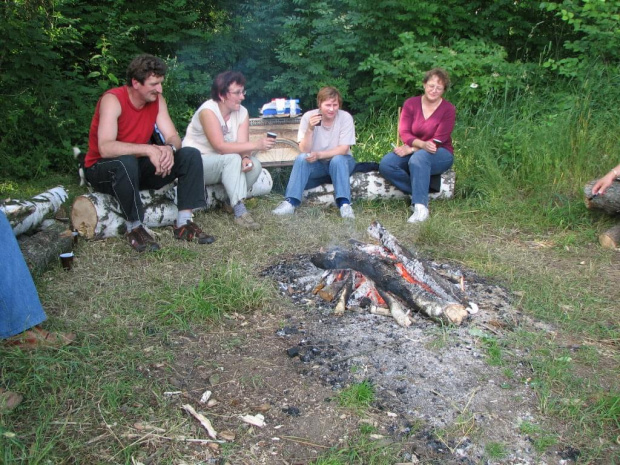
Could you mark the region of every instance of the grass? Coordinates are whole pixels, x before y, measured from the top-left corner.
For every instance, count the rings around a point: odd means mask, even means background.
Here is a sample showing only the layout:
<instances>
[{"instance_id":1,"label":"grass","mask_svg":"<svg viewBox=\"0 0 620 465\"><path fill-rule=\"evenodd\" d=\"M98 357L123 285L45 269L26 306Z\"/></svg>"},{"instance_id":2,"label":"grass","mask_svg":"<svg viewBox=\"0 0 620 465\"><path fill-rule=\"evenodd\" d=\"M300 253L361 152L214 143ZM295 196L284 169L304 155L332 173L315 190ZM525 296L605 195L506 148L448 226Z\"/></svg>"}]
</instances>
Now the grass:
<instances>
[{"instance_id":1,"label":"grass","mask_svg":"<svg viewBox=\"0 0 620 465\"><path fill-rule=\"evenodd\" d=\"M406 224L407 204L401 201L368 201L355 203L357 222L342 222L334 209L304 206L294 218L274 218L269 212L281 198L274 196L258 199L251 204L252 214L264 225L260 232L238 231L227 216L219 212L198 213L196 220L219 241L206 247L177 243L166 230L161 233L162 252L145 255L134 254L121 239L79 243L73 273L51 268L35 280L49 318L48 329L77 331L78 344L60 351L22 352L0 349L0 386L23 393L25 400L14 414L0 416L0 463L130 463L143 457L142 447L112 434L145 418L156 420L167 429L192 435L187 419L159 393L177 389L151 373L154 369L185 355L173 345L171 335L180 330L196 337L218 331L225 318L249 318L254 315L281 314L285 305L273 283L260 276L260 270L280 256L314 251L327 245L344 244L351 238L365 241L365 227L376 218L407 246L413 246L432 259L456 262L505 287L519 313L536 325L516 324L502 339L487 333L477 336L490 364L500 368L507 389L520 382L530 387L537 397L537 423L524 421L518 428L540 454L568 447L579 449L579 463L620 463L617 438L620 433L620 363L617 303L620 299L620 255L597 246L597 235L611 226L614 220L584 208L581 190L586 182L617 163L618 155L614 142L619 114L610 104L589 112L588 95L578 96L566 108L566 101L540 108L540 100L529 95L520 105L495 105L482 114L460 113L455 133L457 198L444 202L431 202L431 219L419 228ZM390 464L400 461L401 445L383 445L370 438L371 430L367 429L318 458L314 464ZM387 151L395 135L394 115L378 115L357 125L361 143L355 149L360 160L376 160ZM81 191L67 176L27 183L7 180L0 182L1 197L26 198L61 183L75 196ZM358 416L372 408L374 386L366 381L340 392L339 401ZM449 428L436 433L452 446L471 431L471 415L463 415ZM489 460L502 460L510 445L494 440L487 442L484 453ZM161 451L160 463L179 463L187 452L173 443ZM438 351L450 345L450 327L440 327L428 344ZM250 391L266 381L255 373L239 375L239 382ZM225 347L242 349L244 336L228 334ZM527 379L515 375L527 367ZM196 360L197 368L211 362Z\"/></svg>"},{"instance_id":2,"label":"grass","mask_svg":"<svg viewBox=\"0 0 620 465\"><path fill-rule=\"evenodd\" d=\"M359 412L362 412L369 408L375 397L375 389L371 382L365 380L360 383L353 384L339 392L338 396L339 404L343 407Z\"/></svg>"}]
</instances>

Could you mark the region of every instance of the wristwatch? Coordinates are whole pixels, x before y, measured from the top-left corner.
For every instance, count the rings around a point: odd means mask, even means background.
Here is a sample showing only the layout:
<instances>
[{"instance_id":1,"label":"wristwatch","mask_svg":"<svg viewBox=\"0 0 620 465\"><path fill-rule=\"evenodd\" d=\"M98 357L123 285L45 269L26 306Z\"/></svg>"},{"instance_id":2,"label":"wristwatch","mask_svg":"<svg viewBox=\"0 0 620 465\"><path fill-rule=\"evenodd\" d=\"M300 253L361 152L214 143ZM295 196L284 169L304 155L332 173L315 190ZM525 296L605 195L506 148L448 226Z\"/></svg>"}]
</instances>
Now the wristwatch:
<instances>
[{"instance_id":1,"label":"wristwatch","mask_svg":"<svg viewBox=\"0 0 620 465\"><path fill-rule=\"evenodd\" d=\"M174 155L176 155L177 150L175 146L174 145L170 143L171 144L165 144L169 146L170 146Z\"/></svg>"}]
</instances>

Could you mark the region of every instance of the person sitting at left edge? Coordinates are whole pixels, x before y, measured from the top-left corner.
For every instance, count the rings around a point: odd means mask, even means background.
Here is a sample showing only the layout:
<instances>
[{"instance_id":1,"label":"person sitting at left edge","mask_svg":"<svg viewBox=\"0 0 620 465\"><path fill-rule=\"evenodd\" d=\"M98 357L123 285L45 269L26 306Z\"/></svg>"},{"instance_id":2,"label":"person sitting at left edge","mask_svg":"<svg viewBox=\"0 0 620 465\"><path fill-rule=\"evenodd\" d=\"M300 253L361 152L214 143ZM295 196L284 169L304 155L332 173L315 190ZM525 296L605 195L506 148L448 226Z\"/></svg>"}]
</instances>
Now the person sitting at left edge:
<instances>
[{"instance_id":1,"label":"person sitting at left edge","mask_svg":"<svg viewBox=\"0 0 620 465\"><path fill-rule=\"evenodd\" d=\"M85 158L85 176L95 190L115 197L118 201L126 221L128 243L138 252L159 250L160 246L143 226L144 208L139 195L140 189L159 189L177 179L178 216L173 228L176 239L191 241L195 238L200 245L214 242L215 238L203 232L192 220L192 210L206 207L205 190L203 180L203 168L200 153L197 149L190 147L181 148L181 140L170 117L165 99L162 95L162 84L167 69L164 60L151 55L145 54L135 57L128 66L126 85L106 91L97 104L90 128L88 153ZM166 145L149 144L156 124Z\"/></svg>"},{"instance_id":2,"label":"person sitting at left edge","mask_svg":"<svg viewBox=\"0 0 620 465\"><path fill-rule=\"evenodd\" d=\"M14 346L22 349L47 348L58 348L69 344L75 340L75 334L69 333L65 334L48 332L39 326L47 317L42 307L33 281L9 222L3 212L0 212L0 270L0 337L2 346ZM20 394L0 388L0 413L4 413L14 408L21 402L22 398Z\"/></svg>"}]
</instances>

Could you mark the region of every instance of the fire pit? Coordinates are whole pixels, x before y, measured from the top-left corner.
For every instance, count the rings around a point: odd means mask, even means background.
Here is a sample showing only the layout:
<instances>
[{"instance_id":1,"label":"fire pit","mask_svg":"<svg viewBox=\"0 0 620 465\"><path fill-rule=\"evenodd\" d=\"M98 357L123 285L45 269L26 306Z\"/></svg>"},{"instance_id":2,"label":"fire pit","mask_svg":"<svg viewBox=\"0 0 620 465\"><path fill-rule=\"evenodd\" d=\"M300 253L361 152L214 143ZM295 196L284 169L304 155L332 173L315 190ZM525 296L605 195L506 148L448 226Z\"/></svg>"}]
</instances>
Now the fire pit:
<instances>
[{"instance_id":1,"label":"fire pit","mask_svg":"<svg viewBox=\"0 0 620 465\"><path fill-rule=\"evenodd\" d=\"M310 255L287 256L262 272L278 282L282 293L294 302L300 312L291 316L276 335L287 340L289 358L303 376L316 377L337 391L351 384L367 380L376 388L376 414L388 416L392 435L405 437L414 444L413 449L426 457L436 456L444 463L477 463L484 455L486 442L497 441L509 445L511 460L503 463L535 463L535 454L526 438L519 433L519 424L523 421L534 421L535 395L526 383L517 381L528 377L528 366L511 367L509 375L499 366L490 365L488 348L493 345L500 347L505 332L525 322L511 304L510 296L503 287L489 282L470 271L424 259L399 245L397 240L376 222L368 230L378 244L364 244L352 241L350 250L334 249ZM446 307L457 308L457 319L445 311Z\"/></svg>"}]
</instances>

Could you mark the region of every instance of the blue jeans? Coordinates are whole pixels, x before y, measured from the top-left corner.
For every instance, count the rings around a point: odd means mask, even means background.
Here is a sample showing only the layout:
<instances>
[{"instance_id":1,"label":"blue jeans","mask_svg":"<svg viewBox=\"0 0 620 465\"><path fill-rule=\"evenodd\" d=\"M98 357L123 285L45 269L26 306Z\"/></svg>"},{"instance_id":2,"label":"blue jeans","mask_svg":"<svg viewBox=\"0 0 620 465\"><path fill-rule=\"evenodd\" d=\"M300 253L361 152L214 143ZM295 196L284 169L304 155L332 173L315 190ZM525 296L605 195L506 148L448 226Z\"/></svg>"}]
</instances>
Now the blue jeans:
<instances>
[{"instance_id":1,"label":"blue jeans","mask_svg":"<svg viewBox=\"0 0 620 465\"><path fill-rule=\"evenodd\" d=\"M320 160L313 163L306 162L307 153L302 153L296 157L288 183L285 195L286 198L291 198L301 202L304 190L313 188L325 183L332 183L334 188L334 199L344 199L351 203L350 182L350 176L353 171L356 162L351 155L337 155L328 160Z\"/></svg>"},{"instance_id":2,"label":"blue jeans","mask_svg":"<svg viewBox=\"0 0 620 465\"><path fill-rule=\"evenodd\" d=\"M393 152L386 154L380 162L379 167L380 173L397 188L407 194L411 194L412 198L412 204L422 204L428 207L430 178L433 175L440 174L450 169L453 164L454 159L453 155L446 148L439 148L434 155L424 150L419 150L408 156L400 157Z\"/></svg>"},{"instance_id":3,"label":"blue jeans","mask_svg":"<svg viewBox=\"0 0 620 465\"><path fill-rule=\"evenodd\" d=\"M35 286L12 229L4 213L0 212L0 266L0 339L4 339L18 334L46 320L46 315L41 305Z\"/></svg>"}]
</instances>

